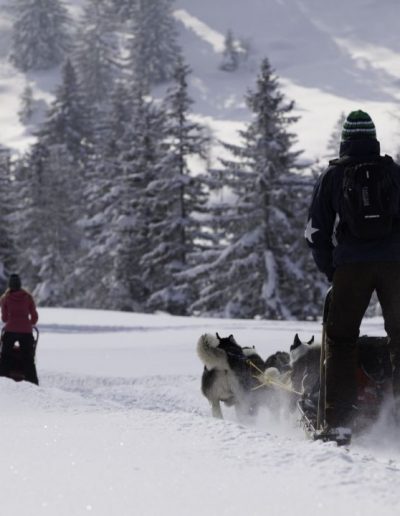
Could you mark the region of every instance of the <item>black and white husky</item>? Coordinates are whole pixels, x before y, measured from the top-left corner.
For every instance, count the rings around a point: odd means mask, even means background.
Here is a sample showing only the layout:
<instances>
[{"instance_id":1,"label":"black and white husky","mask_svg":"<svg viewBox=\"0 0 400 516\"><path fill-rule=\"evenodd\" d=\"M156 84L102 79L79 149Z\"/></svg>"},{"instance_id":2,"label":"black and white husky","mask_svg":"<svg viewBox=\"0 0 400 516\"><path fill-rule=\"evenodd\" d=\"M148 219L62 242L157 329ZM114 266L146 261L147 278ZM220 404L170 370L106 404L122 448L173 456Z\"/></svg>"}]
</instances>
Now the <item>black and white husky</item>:
<instances>
[{"instance_id":1,"label":"black and white husky","mask_svg":"<svg viewBox=\"0 0 400 516\"><path fill-rule=\"evenodd\" d=\"M218 335L204 334L200 338L197 344L197 353L204 366L201 385L202 392L211 404L213 417L223 418L220 402L224 402L228 406L234 406L239 418L255 414L257 410L257 391L251 390L260 384L256 377L264 371L265 363L253 348L243 348L237 343L232 335L226 338L222 338Z\"/></svg>"}]
</instances>

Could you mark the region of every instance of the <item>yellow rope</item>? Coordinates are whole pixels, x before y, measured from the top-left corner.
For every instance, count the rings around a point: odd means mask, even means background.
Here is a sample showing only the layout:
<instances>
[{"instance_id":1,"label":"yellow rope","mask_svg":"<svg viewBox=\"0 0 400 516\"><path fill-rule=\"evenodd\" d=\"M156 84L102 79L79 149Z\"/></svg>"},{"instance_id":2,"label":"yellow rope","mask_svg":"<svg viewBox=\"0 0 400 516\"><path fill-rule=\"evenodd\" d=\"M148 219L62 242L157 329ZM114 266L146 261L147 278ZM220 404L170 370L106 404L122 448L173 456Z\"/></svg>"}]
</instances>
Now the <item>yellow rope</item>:
<instances>
[{"instance_id":1,"label":"yellow rope","mask_svg":"<svg viewBox=\"0 0 400 516\"><path fill-rule=\"evenodd\" d=\"M255 369L261 374L264 375L264 371L263 371L256 366L250 359L247 359L246 362Z\"/></svg>"},{"instance_id":2,"label":"yellow rope","mask_svg":"<svg viewBox=\"0 0 400 516\"><path fill-rule=\"evenodd\" d=\"M266 386L270 384L288 392L290 392L301 396L303 394L293 389L285 384L281 382L275 381L271 379L264 378L265 381L259 386L256 388Z\"/></svg>"},{"instance_id":3,"label":"yellow rope","mask_svg":"<svg viewBox=\"0 0 400 516\"><path fill-rule=\"evenodd\" d=\"M301 396L301 393L288 386L282 382L274 380L266 377L264 372L260 369L248 359L247 363L259 372L262 377L262 379L258 375L253 377L260 381L260 385L256 386L251 390L256 390L260 388L265 387L268 385L273 385L281 389Z\"/></svg>"}]
</instances>

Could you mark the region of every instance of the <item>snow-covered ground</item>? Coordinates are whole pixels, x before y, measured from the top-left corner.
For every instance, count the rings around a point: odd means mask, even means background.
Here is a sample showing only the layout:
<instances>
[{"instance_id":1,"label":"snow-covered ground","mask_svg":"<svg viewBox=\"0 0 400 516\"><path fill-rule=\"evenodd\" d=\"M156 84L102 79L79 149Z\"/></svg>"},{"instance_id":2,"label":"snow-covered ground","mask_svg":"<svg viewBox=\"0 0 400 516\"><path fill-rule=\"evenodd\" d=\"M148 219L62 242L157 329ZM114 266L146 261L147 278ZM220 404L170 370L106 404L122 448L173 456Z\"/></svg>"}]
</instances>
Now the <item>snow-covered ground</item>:
<instances>
[{"instance_id":1,"label":"snow-covered ground","mask_svg":"<svg viewBox=\"0 0 400 516\"><path fill-rule=\"evenodd\" d=\"M320 332L320 323L200 319L93 311L42 309L40 313L40 337L37 358L41 387L0 378L1 442L0 479L2 512L14 516L30 513L73 516L90 514L101 515L235 515L350 514L368 516L397 514L400 500L400 442L389 428L378 426L369 435L357 438L348 450L330 444L307 442L295 418L276 418L264 409L257 420L247 425L237 422L233 411L225 408L226 421L212 419L207 401L200 392L201 365L195 350L198 337L205 332L233 333L241 345L255 345L264 358L278 349L287 350L296 331L304 339ZM382 322L377 319L366 322L364 332L382 334Z\"/></svg>"}]
</instances>

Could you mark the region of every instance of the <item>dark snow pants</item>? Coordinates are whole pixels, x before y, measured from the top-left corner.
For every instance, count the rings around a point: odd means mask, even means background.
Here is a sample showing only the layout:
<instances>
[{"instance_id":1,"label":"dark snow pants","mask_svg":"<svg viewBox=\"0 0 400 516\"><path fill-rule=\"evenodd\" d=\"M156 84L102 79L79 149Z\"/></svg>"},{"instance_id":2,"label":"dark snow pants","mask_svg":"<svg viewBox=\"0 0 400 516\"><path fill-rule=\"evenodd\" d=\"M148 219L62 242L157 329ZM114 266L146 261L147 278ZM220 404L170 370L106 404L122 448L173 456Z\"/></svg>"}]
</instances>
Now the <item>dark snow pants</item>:
<instances>
[{"instance_id":1,"label":"dark snow pants","mask_svg":"<svg viewBox=\"0 0 400 516\"><path fill-rule=\"evenodd\" d=\"M368 307L372 295L375 290L382 309L386 332L389 338L389 344L393 375L393 389L395 397L400 398L400 262L376 262L374 263L356 263L339 266L334 273L332 289L332 294L326 329L327 338L326 357L326 388L325 415L326 423L330 426L347 426L351 419L352 411L357 399L356 370L357 364L356 341L358 337L362 319Z\"/></svg>"},{"instance_id":2,"label":"dark snow pants","mask_svg":"<svg viewBox=\"0 0 400 516\"><path fill-rule=\"evenodd\" d=\"M11 370L16 367L21 369L25 376L25 380L38 385L38 378L34 359L35 357L34 338L32 334L26 333L4 332L2 339L1 361L0 372L1 376L8 376ZM18 358L17 361L15 357L14 345L17 341L20 346Z\"/></svg>"}]
</instances>

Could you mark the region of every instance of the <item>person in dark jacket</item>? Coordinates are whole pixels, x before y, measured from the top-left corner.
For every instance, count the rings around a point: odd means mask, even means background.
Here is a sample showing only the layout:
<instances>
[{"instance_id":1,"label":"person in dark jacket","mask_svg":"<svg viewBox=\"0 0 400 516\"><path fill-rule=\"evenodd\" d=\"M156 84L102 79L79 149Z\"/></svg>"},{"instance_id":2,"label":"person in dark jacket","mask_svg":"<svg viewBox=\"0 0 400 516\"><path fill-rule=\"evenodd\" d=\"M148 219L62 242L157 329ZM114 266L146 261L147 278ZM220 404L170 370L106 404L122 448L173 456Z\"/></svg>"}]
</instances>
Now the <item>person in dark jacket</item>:
<instances>
[{"instance_id":1,"label":"person in dark jacket","mask_svg":"<svg viewBox=\"0 0 400 516\"><path fill-rule=\"evenodd\" d=\"M38 379L34 359L35 348L34 347L33 327L38 321L38 315L32 295L22 288L20 276L12 273L9 279L8 288L1 298L1 310L2 320L5 324L3 328L1 359L1 374L7 376L12 364L13 349L16 342L19 342L22 361L24 367L26 380L38 385Z\"/></svg>"},{"instance_id":2,"label":"person in dark jacket","mask_svg":"<svg viewBox=\"0 0 400 516\"><path fill-rule=\"evenodd\" d=\"M356 344L362 319L369 304L372 295L375 290L381 306L390 347L393 377L394 396L400 399L400 207L397 208L397 216L390 233L382 237L369 239L355 237L340 217L340 204L343 193L343 179L346 166L361 163L381 163L385 159L385 166L389 167L396 185L400 185L400 167L389 157L380 157L380 144L376 137L375 125L368 114L359 110L350 113L344 123L340 146L340 158L331 162L329 167L318 179L314 189L305 235L317 266L332 284L331 299L326 328L326 378L325 421L327 429L341 427L350 427L357 401L356 369L357 365Z\"/></svg>"}]
</instances>

